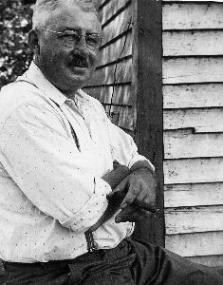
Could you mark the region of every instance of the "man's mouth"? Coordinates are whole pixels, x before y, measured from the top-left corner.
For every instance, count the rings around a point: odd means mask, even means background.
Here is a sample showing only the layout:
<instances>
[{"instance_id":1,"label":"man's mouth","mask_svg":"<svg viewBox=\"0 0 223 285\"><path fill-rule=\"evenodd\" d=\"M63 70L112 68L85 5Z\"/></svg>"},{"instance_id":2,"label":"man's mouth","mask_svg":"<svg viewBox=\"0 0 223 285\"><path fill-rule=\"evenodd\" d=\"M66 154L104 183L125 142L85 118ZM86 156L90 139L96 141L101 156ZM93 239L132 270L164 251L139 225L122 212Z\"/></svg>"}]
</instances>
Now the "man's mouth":
<instances>
[{"instance_id":1,"label":"man's mouth","mask_svg":"<svg viewBox=\"0 0 223 285\"><path fill-rule=\"evenodd\" d=\"M72 62L74 66L75 67L84 68L88 68L88 63L87 59L83 56L79 55L74 55L73 58Z\"/></svg>"}]
</instances>

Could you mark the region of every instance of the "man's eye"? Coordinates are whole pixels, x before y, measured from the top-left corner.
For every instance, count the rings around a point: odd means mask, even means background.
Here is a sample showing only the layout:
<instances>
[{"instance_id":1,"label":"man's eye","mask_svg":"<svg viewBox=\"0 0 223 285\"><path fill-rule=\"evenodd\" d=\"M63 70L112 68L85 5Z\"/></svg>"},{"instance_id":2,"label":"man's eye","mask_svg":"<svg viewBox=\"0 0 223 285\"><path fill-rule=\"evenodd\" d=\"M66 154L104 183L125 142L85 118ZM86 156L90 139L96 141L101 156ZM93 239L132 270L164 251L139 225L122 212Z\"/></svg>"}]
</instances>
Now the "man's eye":
<instances>
[{"instance_id":1,"label":"man's eye","mask_svg":"<svg viewBox=\"0 0 223 285\"><path fill-rule=\"evenodd\" d=\"M92 34L92 35L90 34L86 36L86 40L88 44L95 45L99 45L101 40L100 36L98 35Z\"/></svg>"},{"instance_id":2,"label":"man's eye","mask_svg":"<svg viewBox=\"0 0 223 285\"><path fill-rule=\"evenodd\" d=\"M67 42L72 42L79 39L79 36L77 34L73 33L71 34L64 34L60 36L61 39Z\"/></svg>"}]
</instances>

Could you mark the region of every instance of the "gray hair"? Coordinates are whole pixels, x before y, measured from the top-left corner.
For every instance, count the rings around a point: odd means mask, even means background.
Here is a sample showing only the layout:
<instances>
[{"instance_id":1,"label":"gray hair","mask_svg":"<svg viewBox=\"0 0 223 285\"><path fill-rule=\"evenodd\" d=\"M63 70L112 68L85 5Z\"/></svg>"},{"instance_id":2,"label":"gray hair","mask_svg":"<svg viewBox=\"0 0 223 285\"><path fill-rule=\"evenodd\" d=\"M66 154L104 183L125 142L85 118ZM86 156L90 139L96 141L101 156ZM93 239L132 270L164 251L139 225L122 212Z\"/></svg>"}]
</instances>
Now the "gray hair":
<instances>
[{"instance_id":1,"label":"gray hair","mask_svg":"<svg viewBox=\"0 0 223 285\"><path fill-rule=\"evenodd\" d=\"M44 25L44 20L50 12L54 11L57 8L62 4L66 3L69 4L75 4L79 6L83 11L89 12L93 12L98 16L97 12L98 2L97 0L37 0L34 6L33 13L32 24L33 22L33 29L37 29Z\"/></svg>"}]
</instances>

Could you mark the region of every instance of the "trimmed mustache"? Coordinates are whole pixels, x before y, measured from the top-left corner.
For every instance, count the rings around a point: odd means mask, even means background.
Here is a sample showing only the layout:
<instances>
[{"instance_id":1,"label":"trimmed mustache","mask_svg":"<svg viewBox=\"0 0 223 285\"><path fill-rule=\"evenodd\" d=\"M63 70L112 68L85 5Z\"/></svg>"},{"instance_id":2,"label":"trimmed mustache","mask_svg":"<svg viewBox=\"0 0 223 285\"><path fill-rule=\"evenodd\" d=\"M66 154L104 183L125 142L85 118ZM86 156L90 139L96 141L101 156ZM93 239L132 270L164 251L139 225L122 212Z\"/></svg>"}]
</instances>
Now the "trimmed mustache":
<instances>
[{"instance_id":1,"label":"trimmed mustache","mask_svg":"<svg viewBox=\"0 0 223 285\"><path fill-rule=\"evenodd\" d=\"M88 59L86 58L87 57L79 54L74 54L72 60L72 65L79 67L88 67L89 65Z\"/></svg>"}]
</instances>

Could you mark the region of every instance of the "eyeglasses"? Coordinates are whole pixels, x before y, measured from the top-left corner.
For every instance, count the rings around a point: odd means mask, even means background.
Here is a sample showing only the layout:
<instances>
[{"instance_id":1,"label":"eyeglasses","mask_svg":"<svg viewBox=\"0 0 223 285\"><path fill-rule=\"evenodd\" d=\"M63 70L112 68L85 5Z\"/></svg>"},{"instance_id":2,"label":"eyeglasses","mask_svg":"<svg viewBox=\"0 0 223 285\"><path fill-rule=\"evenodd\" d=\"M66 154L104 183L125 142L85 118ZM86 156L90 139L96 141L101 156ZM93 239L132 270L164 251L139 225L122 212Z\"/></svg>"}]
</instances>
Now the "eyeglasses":
<instances>
[{"instance_id":1,"label":"eyeglasses","mask_svg":"<svg viewBox=\"0 0 223 285\"><path fill-rule=\"evenodd\" d=\"M61 41L64 46L69 47L70 47L80 42L81 38L85 38L86 45L90 48L90 49L95 50L100 46L102 40L102 36L100 34L96 33L88 33L85 35L81 34L79 31L73 30L61 32L48 29L45 30L57 35L59 40Z\"/></svg>"}]
</instances>

